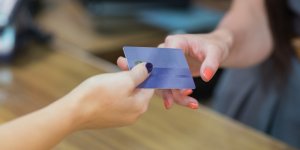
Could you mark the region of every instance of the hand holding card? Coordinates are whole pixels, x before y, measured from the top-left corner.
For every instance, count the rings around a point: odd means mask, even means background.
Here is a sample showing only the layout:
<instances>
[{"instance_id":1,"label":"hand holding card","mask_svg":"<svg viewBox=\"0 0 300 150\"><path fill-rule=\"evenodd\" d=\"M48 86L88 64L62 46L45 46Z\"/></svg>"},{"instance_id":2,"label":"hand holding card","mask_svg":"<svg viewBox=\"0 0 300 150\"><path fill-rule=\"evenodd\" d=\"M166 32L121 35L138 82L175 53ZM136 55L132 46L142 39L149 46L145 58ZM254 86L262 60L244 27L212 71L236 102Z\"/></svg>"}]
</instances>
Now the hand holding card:
<instances>
[{"instance_id":1,"label":"hand holding card","mask_svg":"<svg viewBox=\"0 0 300 150\"><path fill-rule=\"evenodd\" d=\"M190 71L187 62L183 53L181 49L161 48L139 47L133 47L127 46L123 48L126 57L128 61L128 65L129 69L133 68L137 64L141 62L149 62L153 64L153 69L149 78L139 85L140 88L145 88L168 89L194 89L195 85Z\"/></svg>"}]
</instances>

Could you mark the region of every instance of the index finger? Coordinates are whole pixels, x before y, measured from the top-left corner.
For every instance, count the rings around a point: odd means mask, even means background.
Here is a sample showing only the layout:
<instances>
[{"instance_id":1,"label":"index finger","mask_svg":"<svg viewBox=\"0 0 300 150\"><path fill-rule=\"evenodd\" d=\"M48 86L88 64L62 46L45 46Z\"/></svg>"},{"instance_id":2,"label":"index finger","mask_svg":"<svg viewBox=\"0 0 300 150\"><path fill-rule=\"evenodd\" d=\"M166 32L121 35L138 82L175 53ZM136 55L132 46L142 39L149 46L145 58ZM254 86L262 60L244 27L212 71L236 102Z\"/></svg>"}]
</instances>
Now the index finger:
<instances>
[{"instance_id":1,"label":"index finger","mask_svg":"<svg viewBox=\"0 0 300 150\"><path fill-rule=\"evenodd\" d=\"M125 71L129 70L128 65L127 59L121 56L117 59L117 64L118 66L121 70Z\"/></svg>"}]
</instances>

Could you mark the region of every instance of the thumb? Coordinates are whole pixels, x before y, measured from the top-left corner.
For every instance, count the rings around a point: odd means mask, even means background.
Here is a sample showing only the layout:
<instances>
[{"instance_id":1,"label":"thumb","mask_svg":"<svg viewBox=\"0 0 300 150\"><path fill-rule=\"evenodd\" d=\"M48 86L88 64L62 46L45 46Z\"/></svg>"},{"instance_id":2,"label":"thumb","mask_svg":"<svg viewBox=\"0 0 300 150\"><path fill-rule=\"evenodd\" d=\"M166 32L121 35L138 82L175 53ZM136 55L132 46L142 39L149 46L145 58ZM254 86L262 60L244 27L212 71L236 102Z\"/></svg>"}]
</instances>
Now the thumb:
<instances>
[{"instance_id":1,"label":"thumb","mask_svg":"<svg viewBox=\"0 0 300 150\"><path fill-rule=\"evenodd\" d=\"M208 53L201 66L200 71L200 75L205 82L207 82L211 80L218 69L219 65L219 53L216 51L210 51L212 52Z\"/></svg>"},{"instance_id":2,"label":"thumb","mask_svg":"<svg viewBox=\"0 0 300 150\"><path fill-rule=\"evenodd\" d=\"M134 85L135 87L142 83L145 80L149 77L149 75L151 72L153 68L153 64L151 63L141 63L137 65L134 68L129 71L129 75L134 83Z\"/></svg>"}]
</instances>

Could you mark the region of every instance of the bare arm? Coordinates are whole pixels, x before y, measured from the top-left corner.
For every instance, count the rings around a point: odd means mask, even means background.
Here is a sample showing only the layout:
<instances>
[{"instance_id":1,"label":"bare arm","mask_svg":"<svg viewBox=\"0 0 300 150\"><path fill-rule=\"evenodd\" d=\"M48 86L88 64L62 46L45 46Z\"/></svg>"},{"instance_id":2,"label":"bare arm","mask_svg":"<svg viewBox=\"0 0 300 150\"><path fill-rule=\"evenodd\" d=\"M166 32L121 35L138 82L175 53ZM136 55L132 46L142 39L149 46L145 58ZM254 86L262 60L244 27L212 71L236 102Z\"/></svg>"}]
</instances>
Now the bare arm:
<instances>
[{"instance_id":1,"label":"bare arm","mask_svg":"<svg viewBox=\"0 0 300 150\"><path fill-rule=\"evenodd\" d=\"M264 1L262 0L234 0L234 1L230 10L225 16L215 31L208 34L194 34L174 35L168 36L160 46L161 47L181 48L185 53L192 72L194 76L201 76L204 81L209 81L213 76L219 67L248 67L259 63L266 59L270 54L272 50L272 40L267 18Z\"/></svg>"},{"instance_id":2,"label":"bare arm","mask_svg":"<svg viewBox=\"0 0 300 150\"><path fill-rule=\"evenodd\" d=\"M7 123L0 126L0 148L6 150L43 150L50 149L62 140L66 136L75 131L86 129L117 127L131 124L137 120L139 116L147 110L148 104L154 92L153 90L140 89L138 90L134 89L149 76L144 63L136 66L132 70L118 73L98 75L88 79L64 97L50 105L37 111ZM118 90L118 94L114 93Z\"/></svg>"},{"instance_id":3,"label":"bare arm","mask_svg":"<svg viewBox=\"0 0 300 150\"><path fill-rule=\"evenodd\" d=\"M163 43L158 46L160 47L179 48L183 50L187 58L193 76L199 76L206 82L210 81L220 66L229 68L234 67L239 68L252 66L260 63L266 59L272 52L272 47L273 45L266 12L264 0L234 0L230 9L217 28L212 32L208 34L194 34L172 35L168 36ZM185 94L181 94L173 90L162 90L161 94L165 102L165 107L170 108L172 103L175 102L180 105L188 106L196 101L190 97L183 98ZM118 65L122 68L128 64L122 57L123 61Z\"/></svg>"},{"instance_id":4,"label":"bare arm","mask_svg":"<svg viewBox=\"0 0 300 150\"><path fill-rule=\"evenodd\" d=\"M230 10L224 18L220 24L217 30L228 30L228 36L232 36L232 44L229 49L229 55L222 64L222 66L227 67L245 67L253 65L259 63L264 60L270 55L272 48L272 39L268 23L268 20L265 8L264 0L235 0Z\"/></svg>"},{"instance_id":5,"label":"bare arm","mask_svg":"<svg viewBox=\"0 0 300 150\"><path fill-rule=\"evenodd\" d=\"M43 109L37 111L25 116L0 126L0 147L4 149L10 150L19 149L28 149L35 150L48 149L52 148L55 144L59 143L65 136L69 134L75 130L74 126L75 121L72 113L73 111L71 107L61 103L63 102L59 101Z\"/></svg>"}]
</instances>

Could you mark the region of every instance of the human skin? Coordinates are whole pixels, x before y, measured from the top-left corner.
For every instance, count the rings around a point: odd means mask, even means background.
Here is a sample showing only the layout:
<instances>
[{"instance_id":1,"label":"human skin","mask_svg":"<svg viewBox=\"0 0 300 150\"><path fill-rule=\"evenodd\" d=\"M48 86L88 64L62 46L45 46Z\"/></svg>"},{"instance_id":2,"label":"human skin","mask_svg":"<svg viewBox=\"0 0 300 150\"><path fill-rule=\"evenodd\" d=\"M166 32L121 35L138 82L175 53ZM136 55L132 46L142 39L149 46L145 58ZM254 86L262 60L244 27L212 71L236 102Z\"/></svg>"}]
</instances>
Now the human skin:
<instances>
[{"instance_id":1,"label":"human skin","mask_svg":"<svg viewBox=\"0 0 300 150\"><path fill-rule=\"evenodd\" d=\"M0 126L0 141L1 149L28 149L32 150L47 149L51 148L59 142L66 136L76 131L87 129L117 127L128 125L136 121L140 115L146 111L154 90L136 89L135 87L147 78L148 74L144 63L138 65L132 70L119 73L99 75L88 79L68 94L50 105L20 118L11 121ZM219 25L216 30L208 34L195 34L173 35L167 37L164 42L158 47L179 48L183 50L187 58L193 76L199 76L206 82L210 81L219 67L235 67L239 68L248 67L259 63L266 59L272 52L272 39L267 19L265 7L263 0L250 0L246 1L238 0L234 0L231 8ZM175 103L195 109L199 108L196 100L186 95L192 92L189 89L185 90L158 90L156 91L164 100L165 107L169 109ZM118 60L119 67L124 70L128 70L127 66L127 62L125 58L120 57Z\"/></svg>"},{"instance_id":2,"label":"human skin","mask_svg":"<svg viewBox=\"0 0 300 150\"><path fill-rule=\"evenodd\" d=\"M151 71L151 66L146 69L146 63L142 63L134 67L131 71L127 71L116 73L97 75L90 78L83 82L68 94L65 96L46 107L11 121L0 126L0 145L1 149L10 150L40 150L51 149L65 137L74 132L86 129L101 129L106 128L119 127L132 124L147 110L150 99L153 96L154 90L148 89L136 89L137 85L144 81L149 75L148 70Z\"/></svg>"},{"instance_id":3,"label":"human skin","mask_svg":"<svg viewBox=\"0 0 300 150\"><path fill-rule=\"evenodd\" d=\"M264 2L263 0L234 0L230 9L216 29L212 32L207 34L191 34L173 35L167 36L164 42L157 47L164 48L178 48L183 50L187 59L191 72L194 77L200 76L204 81L209 82L220 67L229 68L242 68L252 66L260 63L270 56L273 44ZM171 108L174 102L180 105L187 106L191 108L196 108L197 101L191 97L185 96L184 92L181 92L177 90L160 90L156 92L163 97L165 106L167 108ZM118 64L121 69L126 70L127 62L125 58L119 57Z\"/></svg>"}]
</instances>

